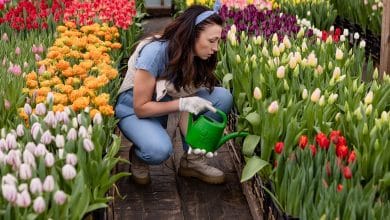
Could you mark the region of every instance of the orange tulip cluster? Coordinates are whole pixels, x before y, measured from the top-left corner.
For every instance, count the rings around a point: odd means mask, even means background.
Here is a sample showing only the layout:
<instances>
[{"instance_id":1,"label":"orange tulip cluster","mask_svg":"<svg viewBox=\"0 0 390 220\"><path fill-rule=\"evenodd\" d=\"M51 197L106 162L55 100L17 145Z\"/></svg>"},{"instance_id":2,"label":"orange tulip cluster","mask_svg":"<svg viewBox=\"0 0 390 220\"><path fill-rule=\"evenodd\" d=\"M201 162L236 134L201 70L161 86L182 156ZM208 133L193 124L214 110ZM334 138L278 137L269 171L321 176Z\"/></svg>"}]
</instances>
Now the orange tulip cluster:
<instances>
[{"instance_id":1,"label":"orange tulip cluster","mask_svg":"<svg viewBox=\"0 0 390 220\"><path fill-rule=\"evenodd\" d=\"M113 107L109 104L110 96L109 94L102 92L102 88L118 76L118 71L111 66L112 62L109 53L111 50L120 48L121 44L114 41L120 36L116 27L111 27L106 24L94 24L77 29L75 24L71 22L66 22L64 26L58 26L57 29L59 36L48 50L47 56L44 60L37 62L39 69L38 73L34 72L30 72L26 77L26 88L23 90L37 103L46 102L48 92L52 92L54 97L53 111L63 111L65 106L71 106L74 111L78 111L90 106L90 113L92 118L98 112L107 116L112 116L114 113Z\"/></svg>"}]
</instances>

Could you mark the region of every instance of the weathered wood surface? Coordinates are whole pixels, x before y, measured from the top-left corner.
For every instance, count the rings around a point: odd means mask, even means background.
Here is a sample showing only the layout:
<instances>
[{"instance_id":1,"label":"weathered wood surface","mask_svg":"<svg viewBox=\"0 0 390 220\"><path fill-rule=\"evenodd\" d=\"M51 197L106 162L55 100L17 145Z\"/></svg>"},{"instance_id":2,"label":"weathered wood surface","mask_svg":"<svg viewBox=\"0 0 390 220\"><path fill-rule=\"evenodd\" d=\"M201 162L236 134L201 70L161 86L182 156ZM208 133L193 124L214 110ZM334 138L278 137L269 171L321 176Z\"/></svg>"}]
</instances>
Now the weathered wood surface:
<instances>
[{"instance_id":1,"label":"weathered wood surface","mask_svg":"<svg viewBox=\"0 0 390 220\"><path fill-rule=\"evenodd\" d=\"M183 152L181 148L181 141L179 137L174 142L175 151L174 155L163 164L158 166L151 166L151 173L152 183L147 186L139 186L131 182L130 178L123 178L117 184L120 192L124 199L119 198L119 196L115 196L114 219L220 219L252 219L248 205L242 192L240 183L227 147L222 147L217 158L210 160L210 164L214 165L225 172L227 179L226 184L216 185L210 185L193 178L184 178L177 175L177 171L180 158ZM121 157L127 158L130 143L125 139L122 138L124 147L121 152ZM118 171L128 171L129 167L127 164L122 164L118 167Z\"/></svg>"},{"instance_id":2,"label":"weathered wood surface","mask_svg":"<svg viewBox=\"0 0 390 220\"><path fill-rule=\"evenodd\" d=\"M385 0L387 1L383 1L384 7L383 9L382 22L381 45L380 66L380 71L381 77L385 71L387 73L385 74L390 74L390 0Z\"/></svg>"}]
</instances>

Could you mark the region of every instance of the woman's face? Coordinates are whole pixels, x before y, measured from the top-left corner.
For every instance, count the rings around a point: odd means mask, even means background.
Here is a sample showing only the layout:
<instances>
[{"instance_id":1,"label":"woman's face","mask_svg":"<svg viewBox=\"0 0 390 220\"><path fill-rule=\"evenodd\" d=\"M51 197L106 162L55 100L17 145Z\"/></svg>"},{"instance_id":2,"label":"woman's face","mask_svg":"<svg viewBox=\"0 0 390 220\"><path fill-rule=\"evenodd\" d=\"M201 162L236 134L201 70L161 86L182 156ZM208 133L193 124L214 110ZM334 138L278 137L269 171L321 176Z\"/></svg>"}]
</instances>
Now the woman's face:
<instances>
[{"instance_id":1,"label":"woman's face","mask_svg":"<svg viewBox=\"0 0 390 220\"><path fill-rule=\"evenodd\" d=\"M204 30L200 32L199 36L196 40L195 45L195 55L199 57L204 60L208 59L212 55L218 50L218 44L221 37L222 29L222 27L216 24L210 24L206 26Z\"/></svg>"}]
</instances>

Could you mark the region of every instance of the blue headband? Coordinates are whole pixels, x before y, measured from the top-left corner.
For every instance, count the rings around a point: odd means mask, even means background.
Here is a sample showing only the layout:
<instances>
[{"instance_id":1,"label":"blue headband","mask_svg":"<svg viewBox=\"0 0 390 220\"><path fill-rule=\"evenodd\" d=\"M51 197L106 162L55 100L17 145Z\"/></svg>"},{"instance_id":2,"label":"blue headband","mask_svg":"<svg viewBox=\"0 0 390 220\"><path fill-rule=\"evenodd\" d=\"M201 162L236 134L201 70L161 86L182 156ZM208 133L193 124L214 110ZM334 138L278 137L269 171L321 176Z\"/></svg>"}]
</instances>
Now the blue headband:
<instances>
[{"instance_id":1,"label":"blue headband","mask_svg":"<svg viewBox=\"0 0 390 220\"><path fill-rule=\"evenodd\" d=\"M218 13L218 12L221 7L221 5L220 0L216 0L212 11L211 10L205 11L200 14L196 17L195 25L197 25L212 15Z\"/></svg>"}]
</instances>

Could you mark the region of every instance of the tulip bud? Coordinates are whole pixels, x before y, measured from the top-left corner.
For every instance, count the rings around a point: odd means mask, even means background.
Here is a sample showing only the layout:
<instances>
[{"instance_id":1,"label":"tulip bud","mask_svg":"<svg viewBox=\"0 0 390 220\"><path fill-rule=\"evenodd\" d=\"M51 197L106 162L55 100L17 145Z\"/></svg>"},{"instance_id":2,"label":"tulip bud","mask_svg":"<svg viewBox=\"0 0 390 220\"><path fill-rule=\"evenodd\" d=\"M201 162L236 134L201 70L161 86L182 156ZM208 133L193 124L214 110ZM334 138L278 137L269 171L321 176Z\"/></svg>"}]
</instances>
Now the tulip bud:
<instances>
[{"instance_id":1,"label":"tulip bud","mask_svg":"<svg viewBox=\"0 0 390 220\"><path fill-rule=\"evenodd\" d=\"M34 151L34 154L36 157L43 156L46 154L47 150L45 146L46 145L44 145L40 143L40 144L37 145Z\"/></svg>"},{"instance_id":2,"label":"tulip bud","mask_svg":"<svg viewBox=\"0 0 390 220\"><path fill-rule=\"evenodd\" d=\"M47 95L46 101L48 102L46 103L53 103L54 101L54 96L52 92L49 92Z\"/></svg>"},{"instance_id":3,"label":"tulip bud","mask_svg":"<svg viewBox=\"0 0 390 220\"><path fill-rule=\"evenodd\" d=\"M364 123L363 130L363 134L366 135L368 134L368 127L367 123Z\"/></svg>"},{"instance_id":4,"label":"tulip bud","mask_svg":"<svg viewBox=\"0 0 390 220\"><path fill-rule=\"evenodd\" d=\"M36 106L35 111L36 109L35 113L38 115L41 115L42 116L46 114L46 108L45 104L41 103L40 103Z\"/></svg>"},{"instance_id":5,"label":"tulip bud","mask_svg":"<svg viewBox=\"0 0 390 220\"><path fill-rule=\"evenodd\" d=\"M253 51L251 50L253 50L251 45L249 43L248 46L246 48L246 53L249 54Z\"/></svg>"},{"instance_id":6,"label":"tulip bud","mask_svg":"<svg viewBox=\"0 0 390 220\"><path fill-rule=\"evenodd\" d=\"M30 115L32 113L32 109L30 105L27 103L24 105L24 112L28 115Z\"/></svg>"},{"instance_id":7,"label":"tulip bud","mask_svg":"<svg viewBox=\"0 0 390 220\"><path fill-rule=\"evenodd\" d=\"M57 123L57 121L53 111L49 111L44 119L45 123L49 126L54 127L52 128L56 127Z\"/></svg>"},{"instance_id":8,"label":"tulip bud","mask_svg":"<svg viewBox=\"0 0 390 220\"><path fill-rule=\"evenodd\" d=\"M2 187L2 192L3 196L8 202L12 203L16 202L17 198L17 190L15 185L7 184L2 184L1 189Z\"/></svg>"},{"instance_id":9,"label":"tulip bud","mask_svg":"<svg viewBox=\"0 0 390 220\"><path fill-rule=\"evenodd\" d=\"M287 82L288 81L284 79L284 81L283 86L285 91L288 91L289 90L289 86Z\"/></svg>"},{"instance_id":10,"label":"tulip bud","mask_svg":"<svg viewBox=\"0 0 390 220\"><path fill-rule=\"evenodd\" d=\"M308 97L308 93L307 89L304 89L302 93L302 99L304 100Z\"/></svg>"},{"instance_id":11,"label":"tulip bud","mask_svg":"<svg viewBox=\"0 0 390 220\"><path fill-rule=\"evenodd\" d=\"M50 131L48 130L44 132L40 140L40 142L46 145L50 144L52 141L52 135Z\"/></svg>"},{"instance_id":12,"label":"tulip bud","mask_svg":"<svg viewBox=\"0 0 390 220\"><path fill-rule=\"evenodd\" d=\"M23 162L27 164L28 164L34 168L36 167L36 165L35 158L33 154L29 149L28 151L27 149L23 151Z\"/></svg>"},{"instance_id":13,"label":"tulip bud","mask_svg":"<svg viewBox=\"0 0 390 220\"><path fill-rule=\"evenodd\" d=\"M54 165L55 161L55 159L52 153L47 153L45 156L45 163L46 167L52 167Z\"/></svg>"},{"instance_id":14,"label":"tulip bud","mask_svg":"<svg viewBox=\"0 0 390 220\"><path fill-rule=\"evenodd\" d=\"M52 175L48 175L45 179L43 183L43 190L46 192L52 192L54 189L55 182L53 177Z\"/></svg>"},{"instance_id":15,"label":"tulip bud","mask_svg":"<svg viewBox=\"0 0 390 220\"><path fill-rule=\"evenodd\" d=\"M352 117L350 112L348 110L347 114L346 119L349 123L352 119Z\"/></svg>"},{"instance_id":16,"label":"tulip bud","mask_svg":"<svg viewBox=\"0 0 390 220\"><path fill-rule=\"evenodd\" d=\"M318 102L321 96L321 90L318 88L316 88L312 94L311 97L311 101L316 103L317 102Z\"/></svg>"},{"instance_id":17,"label":"tulip bud","mask_svg":"<svg viewBox=\"0 0 390 220\"><path fill-rule=\"evenodd\" d=\"M329 104L333 104L337 99L338 98L338 94L334 94L332 93L329 97L328 102Z\"/></svg>"},{"instance_id":18,"label":"tulip bud","mask_svg":"<svg viewBox=\"0 0 390 220\"><path fill-rule=\"evenodd\" d=\"M42 191L42 184L41 180L37 177L35 178L33 178L30 183L30 192L34 194L40 194Z\"/></svg>"},{"instance_id":19,"label":"tulip bud","mask_svg":"<svg viewBox=\"0 0 390 220\"><path fill-rule=\"evenodd\" d=\"M72 124L73 128L78 128L78 125L77 118L72 118Z\"/></svg>"},{"instance_id":20,"label":"tulip bud","mask_svg":"<svg viewBox=\"0 0 390 220\"><path fill-rule=\"evenodd\" d=\"M100 125L102 122L102 117L99 111L98 113L96 113L93 119L93 123L96 125Z\"/></svg>"},{"instance_id":21,"label":"tulip bud","mask_svg":"<svg viewBox=\"0 0 390 220\"><path fill-rule=\"evenodd\" d=\"M24 163L20 165L19 170L19 177L23 180L27 180L31 178L32 177L32 173L31 168L29 164Z\"/></svg>"},{"instance_id":22,"label":"tulip bud","mask_svg":"<svg viewBox=\"0 0 390 220\"><path fill-rule=\"evenodd\" d=\"M319 100L319 104L320 106L324 106L325 104L325 99L324 95L322 95Z\"/></svg>"},{"instance_id":23,"label":"tulip bud","mask_svg":"<svg viewBox=\"0 0 390 220\"><path fill-rule=\"evenodd\" d=\"M78 137L84 138L88 138L89 136L87 130L84 126L80 126L78 133Z\"/></svg>"},{"instance_id":24,"label":"tulip bud","mask_svg":"<svg viewBox=\"0 0 390 220\"><path fill-rule=\"evenodd\" d=\"M274 45L272 50L274 58L275 57L279 57L280 56L280 52L279 48L275 45Z\"/></svg>"},{"instance_id":25,"label":"tulip bud","mask_svg":"<svg viewBox=\"0 0 390 220\"><path fill-rule=\"evenodd\" d=\"M300 28L300 29L297 35L297 38L302 38L304 35L304 28Z\"/></svg>"},{"instance_id":26,"label":"tulip bud","mask_svg":"<svg viewBox=\"0 0 390 220\"><path fill-rule=\"evenodd\" d=\"M279 47L279 52L282 53L283 53L285 49L285 45L282 43L280 43L278 49Z\"/></svg>"},{"instance_id":27,"label":"tulip bud","mask_svg":"<svg viewBox=\"0 0 390 220\"><path fill-rule=\"evenodd\" d=\"M307 62L309 66L313 67L317 66L318 60L313 52L311 53L310 53L307 59Z\"/></svg>"},{"instance_id":28,"label":"tulip bud","mask_svg":"<svg viewBox=\"0 0 390 220\"><path fill-rule=\"evenodd\" d=\"M69 131L68 130L67 124L66 126L65 124L61 126L61 131L65 132Z\"/></svg>"},{"instance_id":29,"label":"tulip bud","mask_svg":"<svg viewBox=\"0 0 390 220\"><path fill-rule=\"evenodd\" d=\"M277 101L273 101L269 106L268 108L268 112L272 114L276 113L277 111L278 113L279 105L278 107L278 103Z\"/></svg>"},{"instance_id":30,"label":"tulip bud","mask_svg":"<svg viewBox=\"0 0 390 220\"><path fill-rule=\"evenodd\" d=\"M12 134L7 134L5 141L8 148L9 149L15 149L17 148L17 144L16 137Z\"/></svg>"},{"instance_id":31,"label":"tulip bud","mask_svg":"<svg viewBox=\"0 0 390 220\"><path fill-rule=\"evenodd\" d=\"M341 117L341 113L338 112L335 117L335 119L338 123Z\"/></svg>"},{"instance_id":32,"label":"tulip bud","mask_svg":"<svg viewBox=\"0 0 390 220\"><path fill-rule=\"evenodd\" d=\"M290 47L291 49L291 43L287 35L285 35L283 39L283 43L285 47L289 49Z\"/></svg>"},{"instance_id":33,"label":"tulip bud","mask_svg":"<svg viewBox=\"0 0 390 220\"><path fill-rule=\"evenodd\" d=\"M342 60L343 58L343 53L338 47L336 50L336 60Z\"/></svg>"},{"instance_id":34,"label":"tulip bud","mask_svg":"<svg viewBox=\"0 0 390 220\"><path fill-rule=\"evenodd\" d=\"M355 117L356 115L357 120L360 120L358 121L362 120L362 116L360 107L358 107L354 112Z\"/></svg>"},{"instance_id":35,"label":"tulip bud","mask_svg":"<svg viewBox=\"0 0 390 220\"><path fill-rule=\"evenodd\" d=\"M90 139L84 139L83 141L83 145L84 149L88 152L92 152L90 151L94 150L94 145Z\"/></svg>"},{"instance_id":36,"label":"tulip bud","mask_svg":"<svg viewBox=\"0 0 390 220\"><path fill-rule=\"evenodd\" d=\"M360 49L361 48L365 48L366 46L366 42L363 40L361 40L359 44Z\"/></svg>"},{"instance_id":37,"label":"tulip bud","mask_svg":"<svg viewBox=\"0 0 390 220\"><path fill-rule=\"evenodd\" d=\"M382 124L386 124L389 120L389 117L386 111L382 111L381 116L381 120Z\"/></svg>"},{"instance_id":38,"label":"tulip bud","mask_svg":"<svg viewBox=\"0 0 390 220\"><path fill-rule=\"evenodd\" d=\"M279 68L278 66L277 73L277 78L282 79L285 77L285 67L284 66L280 66Z\"/></svg>"},{"instance_id":39,"label":"tulip bud","mask_svg":"<svg viewBox=\"0 0 390 220\"><path fill-rule=\"evenodd\" d=\"M335 80L339 79L341 72L341 71L339 67L335 67L334 71L333 72L333 77L331 77L335 79Z\"/></svg>"},{"instance_id":40,"label":"tulip bud","mask_svg":"<svg viewBox=\"0 0 390 220\"><path fill-rule=\"evenodd\" d=\"M272 38L272 42L275 43L279 42L278 41L278 37L277 33L274 33Z\"/></svg>"},{"instance_id":41,"label":"tulip bud","mask_svg":"<svg viewBox=\"0 0 390 220\"><path fill-rule=\"evenodd\" d=\"M76 140L77 138L77 133L75 129L73 128L71 128L68 132L67 136L67 140L72 141Z\"/></svg>"},{"instance_id":42,"label":"tulip bud","mask_svg":"<svg viewBox=\"0 0 390 220\"><path fill-rule=\"evenodd\" d=\"M305 52L308 48L306 42L303 42L301 48L302 48L302 52Z\"/></svg>"},{"instance_id":43,"label":"tulip bud","mask_svg":"<svg viewBox=\"0 0 390 220\"><path fill-rule=\"evenodd\" d=\"M71 165L67 164L62 167L62 175L65 180L72 180L76 175L77 174L75 168Z\"/></svg>"},{"instance_id":44,"label":"tulip bud","mask_svg":"<svg viewBox=\"0 0 390 220\"><path fill-rule=\"evenodd\" d=\"M366 96L364 100L365 104L371 104L373 100L373 93L374 92L370 91L369 92Z\"/></svg>"},{"instance_id":45,"label":"tulip bud","mask_svg":"<svg viewBox=\"0 0 390 220\"><path fill-rule=\"evenodd\" d=\"M77 157L76 155L72 153L68 153L66 156L66 164L71 164L69 165L75 166L77 163Z\"/></svg>"},{"instance_id":46,"label":"tulip bud","mask_svg":"<svg viewBox=\"0 0 390 220\"><path fill-rule=\"evenodd\" d=\"M38 214L39 214L45 211L46 207L46 205L44 199L40 196L38 197L34 200L33 207L34 211Z\"/></svg>"},{"instance_id":47,"label":"tulip bud","mask_svg":"<svg viewBox=\"0 0 390 220\"><path fill-rule=\"evenodd\" d=\"M257 87L255 87L253 94L253 95L256 100L260 100L262 98L262 94L260 89Z\"/></svg>"},{"instance_id":48,"label":"tulip bud","mask_svg":"<svg viewBox=\"0 0 390 220\"><path fill-rule=\"evenodd\" d=\"M269 54L267 49L266 46L263 46L262 50L262 54L266 57L269 57Z\"/></svg>"},{"instance_id":49,"label":"tulip bud","mask_svg":"<svg viewBox=\"0 0 390 220\"><path fill-rule=\"evenodd\" d=\"M373 74L373 79L376 80L377 80L379 75L378 68L375 68Z\"/></svg>"},{"instance_id":50,"label":"tulip bud","mask_svg":"<svg viewBox=\"0 0 390 220\"><path fill-rule=\"evenodd\" d=\"M247 62L245 62L244 73L249 74L250 74L250 71L249 66Z\"/></svg>"},{"instance_id":51,"label":"tulip bud","mask_svg":"<svg viewBox=\"0 0 390 220\"><path fill-rule=\"evenodd\" d=\"M17 199L16 203L19 207L26 208L29 206L30 206L31 202L31 198L29 192L28 194L28 190L24 190L19 194L17 194Z\"/></svg>"},{"instance_id":52,"label":"tulip bud","mask_svg":"<svg viewBox=\"0 0 390 220\"><path fill-rule=\"evenodd\" d=\"M369 104L367 107L365 112L367 116L370 115L371 115L373 108L372 104Z\"/></svg>"},{"instance_id":53,"label":"tulip bud","mask_svg":"<svg viewBox=\"0 0 390 220\"><path fill-rule=\"evenodd\" d=\"M59 190L60 191L56 191L54 194L54 200L57 205L62 205L66 202L67 196L63 191Z\"/></svg>"},{"instance_id":54,"label":"tulip bud","mask_svg":"<svg viewBox=\"0 0 390 220\"><path fill-rule=\"evenodd\" d=\"M328 64L328 69L333 69L333 64L330 60Z\"/></svg>"}]
</instances>

